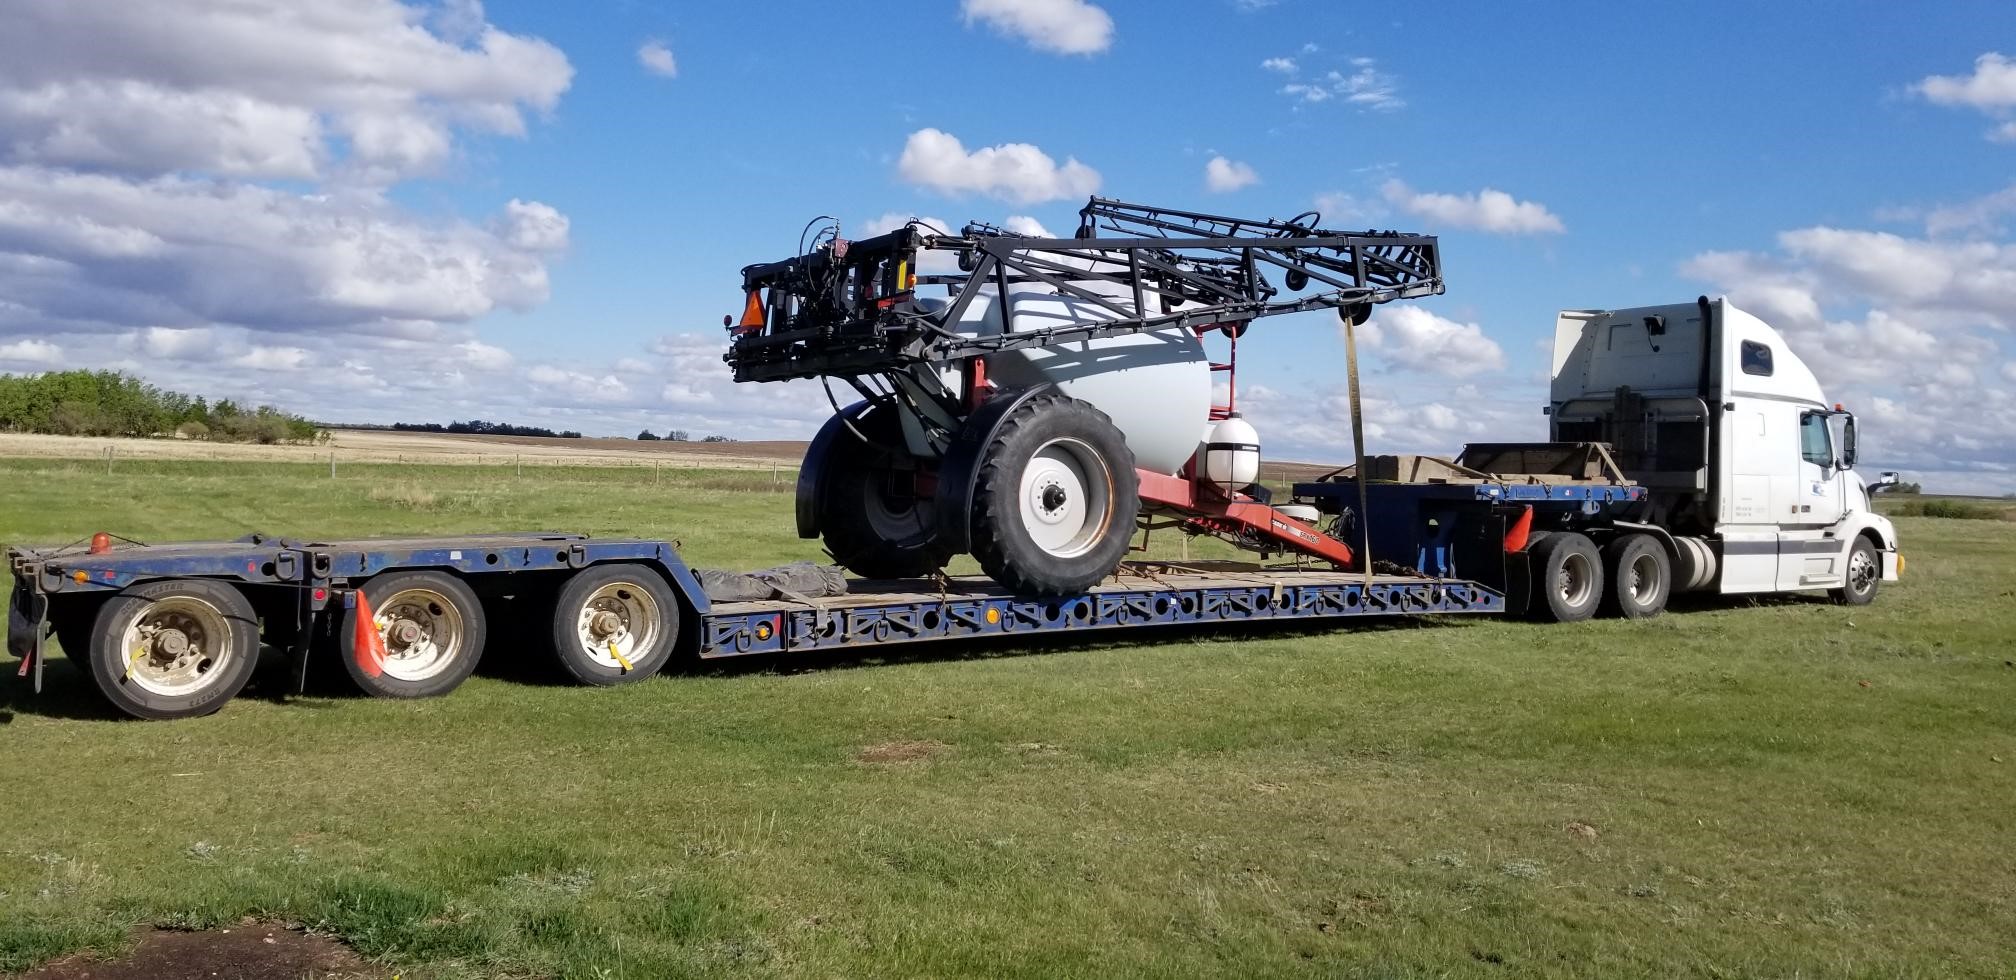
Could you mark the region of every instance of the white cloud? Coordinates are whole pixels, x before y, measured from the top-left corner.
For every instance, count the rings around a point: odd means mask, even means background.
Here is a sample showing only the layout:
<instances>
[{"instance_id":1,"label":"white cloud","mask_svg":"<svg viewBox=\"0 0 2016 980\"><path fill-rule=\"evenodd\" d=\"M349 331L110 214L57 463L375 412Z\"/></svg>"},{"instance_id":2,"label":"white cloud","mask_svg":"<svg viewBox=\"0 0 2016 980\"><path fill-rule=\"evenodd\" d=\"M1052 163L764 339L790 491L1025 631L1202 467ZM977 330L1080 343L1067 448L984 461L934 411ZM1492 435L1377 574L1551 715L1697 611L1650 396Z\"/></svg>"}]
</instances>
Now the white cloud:
<instances>
[{"instance_id":1,"label":"white cloud","mask_svg":"<svg viewBox=\"0 0 2016 980\"><path fill-rule=\"evenodd\" d=\"M1111 46L1114 26L1111 16L1102 8L1084 0L962 0L961 11L966 23L983 22L998 33L1023 40L1036 49L1061 54L1094 54L1107 50Z\"/></svg>"},{"instance_id":2,"label":"white cloud","mask_svg":"<svg viewBox=\"0 0 2016 980\"><path fill-rule=\"evenodd\" d=\"M310 352L300 347L255 346L232 360L232 365L257 371L291 372L300 370L309 364Z\"/></svg>"},{"instance_id":3,"label":"white cloud","mask_svg":"<svg viewBox=\"0 0 2016 980\"><path fill-rule=\"evenodd\" d=\"M0 344L0 362L24 363L46 365L52 365L60 362L63 352L62 347L47 341L32 338Z\"/></svg>"},{"instance_id":4,"label":"white cloud","mask_svg":"<svg viewBox=\"0 0 2016 980\"><path fill-rule=\"evenodd\" d=\"M1038 147L1024 143L1007 143L968 152L957 137L931 127L910 134L898 162L898 173L907 182L949 194L978 193L1023 205L1091 194L1099 188L1100 173L1070 157L1061 166Z\"/></svg>"},{"instance_id":5,"label":"white cloud","mask_svg":"<svg viewBox=\"0 0 2016 980\"><path fill-rule=\"evenodd\" d=\"M1221 156L1214 156L1207 164L1205 169L1206 187L1211 191L1221 193L1235 191L1260 182L1259 175L1251 166L1243 162L1233 161Z\"/></svg>"},{"instance_id":6,"label":"white cloud","mask_svg":"<svg viewBox=\"0 0 2016 980\"><path fill-rule=\"evenodd\" d=\"M1326 228L1340 229L1355 225L1363 226L1386 216L1386 209L1379 201L1361 197L1344 191L1334 191L1318 195L1313 202L1321 217L1320 224Z\"/></svg>"},{"instance_id":7,"label":"white cloud","mask_svg":"<svg viewBox=\"0 0 2016 980\"><path fill-rule=\"evenodd\" d=\"M524 132L524 112L550 110L571 82L572 68L557 47L483 24L480 6L463 1L434 21L464 32L458 39L428 30L426 10L387 0L303 6L278 0L192 0L171 4L102 4L28 0L10 6L0 48L0 163L87 167L134 175L194 171L241 178L310 179L340 171L349 178L380 182L439 166L458 128L513 135Z\"/></svg>"},{"instance_id":8,"label":"white cloud","mask_svg":"<svg viewBox=\"0 0 2016 980\"><path fill-rule=\"evenodd\" d=\"M500 371L509 368L514 362L514 357L510 352L502 348L474 340L468 340L456 345L454 349L459 356L461 363L480 371Z\"/></svg>"},{"instance_id":9,"label":"white cloud","mask_svg":"<svg viewBox=\"0 0 2016 980\"><path fill-rule=\"evenodd\" d=\"M1260 67L1266 70L1292 75L1299 69L1294 59L1286 57L1270 57L1262 61Z\"/></svg>"},{"instance_id":10,"label":"white cloud","mask_svg":"<svg viewBox=\"0 0 2016 980\"><path fill-rule=\"evenodd\" d=\"M2012 488L2007 472L2016 465L2016 394L2007 384L2016 381L2016 369L1996 338L2016 322L2016 246L1991 240L1947 241L1856 229L1814 227L1781 232L1776 251L1760 253L1706 252L1683 264L1681 272L1725 290L1733 302L1775 326L1818 377L1830 398L1866 414L1861 440L1869 469L1898 469L1921 475L1932 488L2002 492Z\"/></svg>"},{"instance_id":11,"label":"white cloud","mask_svg":"<svg viewBox=\"0 0 2016 980\"><path fill-rule=\"evenodd\" d=\"M1466 377L1490 371L1502 370L1506 364L1503 350L1474 323L1462 323L1438 316L1418 306L1399 304L1387 304L1378 308L1374 316L1359 331L1361 341L1388 363L1409 370L1452 377Z\"/></svg>"},{"instance_id":12,"label":"white cloud","mask_svg":"<svg viewBox=\"0 0 2016 980\"><path fill-rule=\"evenodd\" d=\"M1913 89L1935 104L1965 106L1983 110L1992 110L2016 107L2016 62L1996 52L1988 52L1977 57L1972 74L1961 76L1929 76L1916 84Z\"/></svg>"},{"instance_id":13,"label":"white cloud","mask_svg":"<svg viewBox=\"0 0 2016 980\"><path fill-rule=\"evenodd\" d=\"M501 237L513 247L530 253L548 253L562 251L568 246L570 224L569 219L551 206L535 201L523 201L513 197L505 206Z\"/></svg>"},{"instance_id":14,"label":"white cloud","mask_svg":"<svg viewBox=\"0 0 2016 980\"><path fill-rule=\"evenodd\" d=\"M143 181L26 167L0 167L0 250L49 260L26 266L0 265L0 293L26 309L0 308L0 333L48 321L110 327L195 327L219 322L277 330L401 321L466 321L500 306L523 309L545 300L549 286L544 260L551 245L564 242L564 220L544 205L515 201L499 233L456 222L424 222L402 214L380 196L309 194L172 176Z\"/></svg>"},{"instance_id":15,"label":"white cloud","mask_svg":"<svg viewBox=\"0 0 2016 980\"><path fill-rule=\"evenodd\" d=\"M1013 234L1035 238L1054 238L1058 237L1033 217L1016 215L1008 217L1002 224L1003 229Z\"/></svg>"},{"instance_id":16,"label":"white cloud","mask_svg":"<svg viewBox=\"0 0 2016 980\"><path fill-rule=\"evenodd\" d=\"M1293 82L1284 85L1280 91L1302 103L1310 104L1323 103L1335 99L1369 110L1388 112L1403 108L1406 103L1400 96L1398 78L1378 68L1376 60L1368 57L1357 57L1350 60L1350 73L1332 70L1313 80Z\"/></svg>"},{"instance_id":17,"label":"white cloud","mask_svg":"<svg viewBox=\"0 0 2016 980\"><path fill-rule=\"evenodd\" d=\"M637 52L637 57L641 66L653 74L669 78L676 77L678 72L675 55L663 41L652 39L640 46Z\"/></svg>"},{"instance_id":18,"label":"white cloud","mask_svg":"<svg viewBox=\"0 0 2016 980\"><path fill-rule=\"evenodd\" d=\"M2006 120L2007 115L2016 108L2016 62L1994 51L1978 56L1972 74L1956 76L1934 75L1920 80L1911 89L1934 104L1972 108L1999 119L2005 119L1987 133L1987 138L1996 142L2016 142L2016 120Z\"/></svg>"},{"instance_id":19,"label":"white cloud","mask_svg":"<svg viewBox=\"0 0 2016 980\"><path fill-rule=\"evenodd\" d=\"M1380 187L1384 198L1401 211L1449 226L1473 229L1499 234L1524 234L1559 233L1565 230L1561 220L1538 202L1516 200L1508 193L1488 188L1473 194L1455 194L1416 192L1399 180L1389 180Z\"/></svg>"}]
</instances>

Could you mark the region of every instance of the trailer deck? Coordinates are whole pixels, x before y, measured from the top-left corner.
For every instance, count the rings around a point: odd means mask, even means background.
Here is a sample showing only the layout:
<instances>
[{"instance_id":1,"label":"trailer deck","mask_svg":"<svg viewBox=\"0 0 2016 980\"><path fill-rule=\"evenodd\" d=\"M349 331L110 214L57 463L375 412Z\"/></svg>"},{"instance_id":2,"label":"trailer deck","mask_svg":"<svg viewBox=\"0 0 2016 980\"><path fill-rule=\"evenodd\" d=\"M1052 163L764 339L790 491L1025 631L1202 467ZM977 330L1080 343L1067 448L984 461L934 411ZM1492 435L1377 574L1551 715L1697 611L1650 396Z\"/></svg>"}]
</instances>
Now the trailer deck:
<instances>
[{"instance_id":1,"label":"trailer deck","mask_svg":"<svg viewBox=\"0 0 2016 980\"><path fill-rule=\"evenodd\" d=\"M1473 582L1284 567L1247 566L1235 563L1134 563L1125 564L1113 580L1075 597L1035 598L1013 595L985 577L961 577L944 581L853 581L849 595L826 599L715 603L706 616L700 655L705 658L885 645L920 640L1046 634L1147 626L1436 613L1500 612L1504 597Z\"/></svg>"},{"instance_id":2,"label":"trailer deck","mask_svg":"<svg viewBox=\"0 0 2016 980\"><path fill-rule=\"evenodd\" d=\"M247 596L266 644L288 651L301 678L316 641L357 610L360 592L378 575L423 571L460 579L488 601L538 601L588 569L622 566L663 579L679 600L680 650L700 659L868 648L926 640L1047 635L1140 627L1302 620L1338 620L1395 615L1503 612L1503 594L1473 581L1230 562L1126 562L1110 580L1081 594L1058 597L1019 596L980 576L927 580L851 581L846 595L818 598L782 593L761 601L712 602L671 540L593 539L577 534L527 533L390 539L318 540L249 535L239 540L148 545L102 539L91 548L9 549L9 566L15 578L6 645L39 692L50 634L83 637L106 601L161 582L223 583Z\"/></svg>"}]
</instances>

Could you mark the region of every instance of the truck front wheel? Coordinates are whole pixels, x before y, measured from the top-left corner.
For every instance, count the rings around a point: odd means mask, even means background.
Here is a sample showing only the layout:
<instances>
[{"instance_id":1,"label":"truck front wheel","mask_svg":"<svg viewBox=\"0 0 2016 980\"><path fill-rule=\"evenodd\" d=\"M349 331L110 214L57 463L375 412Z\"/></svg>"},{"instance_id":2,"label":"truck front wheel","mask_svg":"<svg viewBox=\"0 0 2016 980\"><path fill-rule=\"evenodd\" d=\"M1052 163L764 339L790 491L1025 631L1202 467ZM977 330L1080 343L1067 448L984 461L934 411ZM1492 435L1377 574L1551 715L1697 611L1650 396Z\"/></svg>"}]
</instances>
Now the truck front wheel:
<instances>
[{"instance_id":1,"label":"truck front wheel","mask_svg":"<svg viewBox=\"0 0 2016 980\"><path fill-rule=\"evenodd\" d=\"M1529 615L1541 621L1574 622L1589 619L1597 612L1603 596L1605 580L1601 558L1593 542L1585 535L1575 532L1560 532L1551 534L1528 549L1533 593L1528 606Z\"/></svg>"},{"instance_id":2,"label":"truck front wheel","mask_svg":"<svg viewBox=\"0 0 2016 980\"><path fill-rule=\"evenodd\" d=\"M1631 619L1646 618L1658 615L1666 607L1671 585L1671 562L1663 545L1650 534L1634 533L1617 536L1603 548L1603 563L1608 580L1604 604L1606 611Z\"/></svg>"},{"instance_id":3,"label":"truck front wheel","mask_svg":"<svg viewBox=\"0 0 2016 980\"><path fill-rule=\"evenodd\" d=\"M1830 590L1828 595L1835 603L1845 605L1866 605L1873 601L1880 585L1882 570L1880 558L1873 544L1865 537L1858 537L1850 551L1847 563L1843 587Z\"/></svg>"}]
</instances>

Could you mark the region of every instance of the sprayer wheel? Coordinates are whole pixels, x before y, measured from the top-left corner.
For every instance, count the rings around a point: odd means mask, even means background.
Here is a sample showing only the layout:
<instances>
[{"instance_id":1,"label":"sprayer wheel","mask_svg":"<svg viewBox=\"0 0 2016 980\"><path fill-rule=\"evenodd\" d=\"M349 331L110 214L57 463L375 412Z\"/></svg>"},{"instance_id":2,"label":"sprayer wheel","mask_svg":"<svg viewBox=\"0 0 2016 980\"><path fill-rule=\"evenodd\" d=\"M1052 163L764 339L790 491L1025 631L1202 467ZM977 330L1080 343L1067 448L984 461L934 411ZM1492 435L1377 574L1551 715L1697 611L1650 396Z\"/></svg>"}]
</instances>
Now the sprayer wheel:
<instances>
[{"instance_id":1,"label":"sprayer wheel","mask_svg":"<svg viewBox=\"0 0 2016 980\"><path fill-rule=\"evenodd\" d=\"M865 443L851 432L841 432L841 441L829 455L818 523L825 547L839 564L867 579L894 579L926 576L945 566L952 553L939 536L934 497L928 486L929 475L921 461L891 455L904 445L900 423L893 411L877 408L865 413L853 424L871 443Z\"/></svg>"},{"instance_id":2,"label":"sprayer wheel","mask_svg":"<svg viewBox=\"0 0 2016 980\"><path fill-rule=\"evenodd\" d=\"M971 519L973 552L984 570L999 583L1018 592L1048 595L1074 594L1089 589L1111 574L1124 557L1141 508L1134 459L1121 433L1106 415L1089 404L1057 393L1039 396L1016 408L1003 422L983 454Z\"/></svg>"}]
</instances>

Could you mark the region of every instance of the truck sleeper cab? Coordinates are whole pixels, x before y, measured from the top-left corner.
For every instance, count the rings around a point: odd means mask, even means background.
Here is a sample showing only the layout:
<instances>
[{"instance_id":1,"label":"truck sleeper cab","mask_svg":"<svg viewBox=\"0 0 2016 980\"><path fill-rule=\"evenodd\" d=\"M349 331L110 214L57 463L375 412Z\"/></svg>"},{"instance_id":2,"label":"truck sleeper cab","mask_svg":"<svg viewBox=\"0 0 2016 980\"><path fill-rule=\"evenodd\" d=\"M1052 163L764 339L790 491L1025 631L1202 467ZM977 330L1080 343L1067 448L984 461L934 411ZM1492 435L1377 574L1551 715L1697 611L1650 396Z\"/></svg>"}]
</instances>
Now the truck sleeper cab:
<instances>
[{"instance_id":1,"label":"truck sleeper cab","mask_svg":"<svg viewBox=\"0 0 2016 980\"><path fill-rule=\"evenodd\" d=\"M1678 548L1710 563L1679 580L1725 594L1831 589L1848 602L1868 601L1876 581L1895 581L1900 568L1893 523L1872 510L1868 486L1856 474L1856 423L1853 414L1828 404L1815 377L1774 328L1724 299L1701 298L1693 303L1601 311L1563 311L1557 320L1548 412L1554 441L1608 443L1623 475L1648 489L1643 520L1684 541Z\"/></svg>"}]
</instances>

